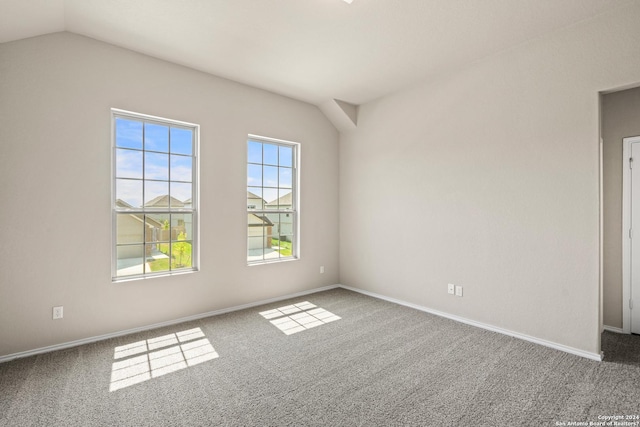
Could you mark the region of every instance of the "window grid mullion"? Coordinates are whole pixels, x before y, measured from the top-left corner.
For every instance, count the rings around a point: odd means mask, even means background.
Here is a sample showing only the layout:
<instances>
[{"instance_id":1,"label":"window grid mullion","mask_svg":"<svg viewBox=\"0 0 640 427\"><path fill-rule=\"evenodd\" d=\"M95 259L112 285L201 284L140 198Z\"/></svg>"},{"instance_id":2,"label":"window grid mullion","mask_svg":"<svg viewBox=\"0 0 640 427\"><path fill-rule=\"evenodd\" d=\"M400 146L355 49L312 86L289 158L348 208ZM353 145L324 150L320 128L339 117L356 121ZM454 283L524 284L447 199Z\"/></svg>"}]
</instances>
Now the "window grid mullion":
<instances>
[{"instance_id":1,"label":"window grid mullion","mask_svg":"<svg viewBox=\"0 0 640 427\"><path fill-rule=\"evenodd\" d=\"M146 122L142 121L142 208L144 209L145 203L146 193L146 147L145 136L146 128L145 123ZM143 240L143 258L142 262L143 268L143 274L146 275L147 273L147 256L146 252L147 248L146 241L147 240L146 233L146 229L147 215L148 214L144 213L142 226L143 228L142 232Z\"/></svg>"}]
</instances>

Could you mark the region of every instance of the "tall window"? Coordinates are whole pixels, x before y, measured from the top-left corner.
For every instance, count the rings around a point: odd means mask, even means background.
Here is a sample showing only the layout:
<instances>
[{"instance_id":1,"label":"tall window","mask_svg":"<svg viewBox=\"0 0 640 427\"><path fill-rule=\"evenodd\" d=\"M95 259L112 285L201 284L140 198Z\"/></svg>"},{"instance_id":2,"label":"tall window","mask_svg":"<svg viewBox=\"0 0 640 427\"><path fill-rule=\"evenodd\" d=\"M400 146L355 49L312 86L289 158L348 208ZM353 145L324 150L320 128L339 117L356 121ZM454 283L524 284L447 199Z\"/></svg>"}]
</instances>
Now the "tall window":
<instances>
[{"instance_id":1,"label":"tall window","mask_svg":"<svg viewBox=\"0 0 640 427\"><path fill-rule=\"evenodd\" d=\"M113 159L113 198L112 203L114 235L112 273L113 280L127 278L169 274L173 272L195 270L197 266L197 169L198 125L112 109Z\"/></svg>"},{"instance_id":2,"label":"tall window","mask_svg":"<svg viewBox=\"0 0 640 427\"><path fill-rule=\"evenodd\" d=\"M248 140L247 173L247 212L248 216L247 229L247 260L250 264L298 258L298 209L297 166L299 155L299 144L250 135Z\"/></svg>"}]
</instances>

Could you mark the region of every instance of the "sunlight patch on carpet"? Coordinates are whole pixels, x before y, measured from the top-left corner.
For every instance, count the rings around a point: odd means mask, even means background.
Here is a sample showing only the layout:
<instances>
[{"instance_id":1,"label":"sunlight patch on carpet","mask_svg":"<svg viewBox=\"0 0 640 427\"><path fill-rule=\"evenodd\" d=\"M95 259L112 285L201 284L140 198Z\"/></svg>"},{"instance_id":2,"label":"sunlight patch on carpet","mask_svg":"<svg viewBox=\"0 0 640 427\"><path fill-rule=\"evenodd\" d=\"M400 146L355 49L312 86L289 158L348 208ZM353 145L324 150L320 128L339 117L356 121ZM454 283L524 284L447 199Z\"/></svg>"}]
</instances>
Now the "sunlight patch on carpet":
<instances>
[{"instance_id":1,"label":"sunlight patch on carpet","mask_svg":"<svg viewBox=\"0 0 640 427\"><path fill-rule=\"evenodd\" d=\"M188 330L174 333L121 346L115 347L114 352L114 361L112 368L110 387L111 392L154 378L208 361L220 357L199 327Z\"/></svg>"},{"instance_id":2,"label":"sunlight patch on carpet","mask_svg":"<svg viewBox=\"0 0 640 427\"><path fill-rule=\"evenodd\" d=\"M299 303L285 306L278 308L258 313L287 335L289 335L341 319L340 317L307 301Z\"/></svg>"}]
</instances>

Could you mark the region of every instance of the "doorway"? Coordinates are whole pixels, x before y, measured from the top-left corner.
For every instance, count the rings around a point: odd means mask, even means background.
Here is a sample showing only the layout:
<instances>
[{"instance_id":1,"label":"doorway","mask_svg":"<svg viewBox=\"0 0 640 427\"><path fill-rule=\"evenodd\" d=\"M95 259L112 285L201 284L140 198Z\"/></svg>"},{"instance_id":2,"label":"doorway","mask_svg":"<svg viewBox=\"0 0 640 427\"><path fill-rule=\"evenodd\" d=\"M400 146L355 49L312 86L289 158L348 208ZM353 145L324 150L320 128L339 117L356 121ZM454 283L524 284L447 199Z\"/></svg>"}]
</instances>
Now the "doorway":
<instances>
[{"instance_id":1,"label":"doorway","mask_svg":"<svg viewBox=\"0 0 640 427\"><path fill-rule=\"evenodd\" d=\"M629 234L631 219L630 200L631 202L630 186L631 170L629 164L630 155L625 150L631 148L630 139L640 135L640 85L634 85L602 92L600 97L601 169L601 295L600 303L601 324L606 331L631 334L631 311L630 307L631 287L631 241ZM635 155L634 170L635 176L640 175L640 156ZM640 243L640 224L637 219L634 227L636 243ZM636 291L636 313L640 316L640 291ZM635 276L640 280L640 271L636 271ZM640 210L640 203L636 203L636 211ZM637 248L636 255L640 252Z\"/></svg>"},{"instance_id":2,"label":"doorway","mask_svg":"<svg viewBox=\"0 0 640 427\"><path fill-rule=\"evenodd\" d=\"M628 333L640 334L640 136L623 138L623 266L623 299L622 303L623 325L623 332Z\"/></svg>"}]
</instances>

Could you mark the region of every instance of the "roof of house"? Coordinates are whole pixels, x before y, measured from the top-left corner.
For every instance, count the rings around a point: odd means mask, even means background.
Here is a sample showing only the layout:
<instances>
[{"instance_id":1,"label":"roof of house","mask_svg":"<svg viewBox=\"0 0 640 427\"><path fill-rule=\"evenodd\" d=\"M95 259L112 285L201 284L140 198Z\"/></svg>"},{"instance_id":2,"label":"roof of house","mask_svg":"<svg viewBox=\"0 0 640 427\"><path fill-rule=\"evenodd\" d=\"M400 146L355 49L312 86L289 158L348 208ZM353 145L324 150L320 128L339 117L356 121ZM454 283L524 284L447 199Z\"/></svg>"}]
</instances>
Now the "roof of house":
<instances>
[{"instance_id":1,"label":"roof of house","mask_svg":"<svg viewBox=\"0 0 640 427\"><path fill-rule=\"evenodd\" d=\"M146 219L146 225L149 227L154 227L159 228L164 225L159 221L157 221L147 214ZM134 209L134 207L121 199L117 199L115 204L119 207ZM128 216L140 222L144 222L145 219L144 214L132 213Z\"/></svg>"},{"instance_id":2,"label":"roof of house","mask_svg":"<svg viewBox=\"0 0 640 427\"><path fill-rule=\"evenodd\" d=\"M134 209L134 207L126 202L120 199L117 199L115 203L119 207L131 209Z\"/></svg>"},{"instance_id":3,"label":"roof of house","mask_svg":"<svg viewBox=\"0 0 640 427\"><path fill-rule=\"evenodd\" d=\"M271 202L265 204L268 206L274 206L278 205L283 206L291 206L292 204L292 192L289 192L283 196Z\"/></svg>"},{"instance_id":4,"label":"roof of house","mask_svg":"<svg viewBox=\"0 0 640 427\"><path fill-rule=\"evenodd\" d=\"M146 207L169 207L169 201L172 207L184 207L184 202L181 201L171 196L167 195L161 195L151 200L143 205Z\"/></svg>"},{"instance_id":5,"label":"roof of house","mask_svg":"<svg viewBox=\"0 0 640 427\"><path fill-rule=\"evenodd\" d=\"M269 218L264 215L254 214L249 214L248 222L248 226L252 227L259 226L273 226L273 224L269 219Z\"/></svg>"}]
</instances>

